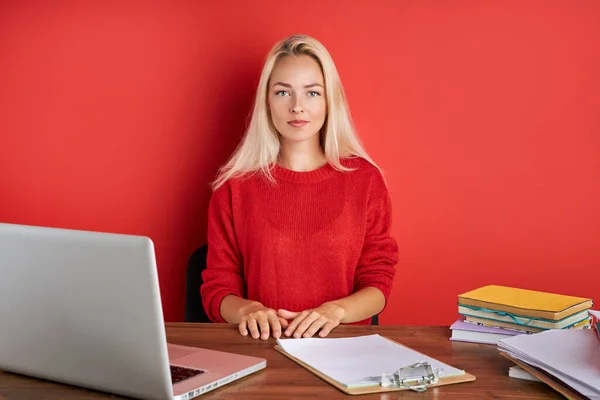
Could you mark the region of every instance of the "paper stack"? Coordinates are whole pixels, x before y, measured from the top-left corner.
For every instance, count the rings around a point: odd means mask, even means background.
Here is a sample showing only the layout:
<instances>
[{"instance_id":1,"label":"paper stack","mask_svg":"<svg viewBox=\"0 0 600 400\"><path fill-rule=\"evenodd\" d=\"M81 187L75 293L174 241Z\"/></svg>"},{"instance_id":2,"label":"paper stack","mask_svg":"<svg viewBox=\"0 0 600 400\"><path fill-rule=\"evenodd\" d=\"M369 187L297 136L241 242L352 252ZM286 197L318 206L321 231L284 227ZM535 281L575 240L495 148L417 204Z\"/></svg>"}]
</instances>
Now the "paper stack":
<instances>
[{"instance_id":1,"label":"paper stack","mask_svg":"<svg viewBox=\"0 0 600 400\"><path fill-rule=\"evenodd\" d=\"M458 311L461 316L451 327L452 331L451 340L469 341L480 343L494 344L501 339L521 334L531 334L553 329L575 329L588 328L592 325L589 310L593 304L592 299L495 285L489 285L458 295Z\"/></svg>"},{"instance_id":2,"label":"paper stack","mask_svg":"<svg viewBox=\"0 0 600 400\"><path fill-rule=\"evenodd\" d=\"M591 329L569 329L567 330L549 330L539 333L528 335L521 335L499 340L498 349L502 355L514 361L523 368L551 386L569 398L579 398L600 399L600 349L597 338Z\"/></svg>"}]
</instances>

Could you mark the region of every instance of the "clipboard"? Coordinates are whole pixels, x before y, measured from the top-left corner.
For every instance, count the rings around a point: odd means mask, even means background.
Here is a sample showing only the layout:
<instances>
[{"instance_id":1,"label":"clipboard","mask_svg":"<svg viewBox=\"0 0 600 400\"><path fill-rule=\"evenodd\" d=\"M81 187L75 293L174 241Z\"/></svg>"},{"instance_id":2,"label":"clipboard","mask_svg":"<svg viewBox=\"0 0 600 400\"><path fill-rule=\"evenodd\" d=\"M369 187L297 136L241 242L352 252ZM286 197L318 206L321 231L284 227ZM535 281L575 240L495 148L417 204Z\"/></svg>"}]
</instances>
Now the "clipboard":
<instances>
[{"instance_id":1,"label":"clipboard","mask_svg":"<svg viewBox=\"0 0 600 400\"><path fill-rule=\"evenodd\" d=\"M319 371L283 350L279 345L275 345L275 350L287 357L331 385L335 387L339 390L349 395L358 395L380 393L406 390L410 390L410 387L386 387L379 385L349 388ZM436 383L427 383L423 385L427 388L430 388L459 383L471 382L476 380L475 376L470 374L465 371L464 375L447 377L441 377L434 382ZM384 337L386 340L411 350L416 351L391 339Z\"/></svg>"},{"instance_id":2,"label":"clipboard","mask_svg":"<svg viewBox=\"0 0 600 400\"><path fill-rule=\"evenodd\" d=\"M519 366L524 370L535 376L550 387L564 396L569 400L586 400L583 396L566 385L554 377L542 370L512 357L508 354L500 350L499 354L513 362Z\"/></svg>"}]
</instances>

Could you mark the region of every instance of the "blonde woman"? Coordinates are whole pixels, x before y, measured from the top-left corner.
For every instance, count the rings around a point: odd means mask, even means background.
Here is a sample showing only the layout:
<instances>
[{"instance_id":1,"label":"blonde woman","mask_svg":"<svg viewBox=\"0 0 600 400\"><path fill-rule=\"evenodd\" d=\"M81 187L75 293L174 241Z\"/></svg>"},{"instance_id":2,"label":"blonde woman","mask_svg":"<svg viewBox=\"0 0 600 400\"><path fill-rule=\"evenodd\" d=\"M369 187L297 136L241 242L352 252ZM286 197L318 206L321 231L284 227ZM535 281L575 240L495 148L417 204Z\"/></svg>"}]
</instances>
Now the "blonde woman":
<instances>
[{"instance_id":1,"label":"blonde woman","mask_svg":"<svg viewBox=\"0 0 600 400\"><path fill-rule=\"evenodd\" d=\"M321 43L306 35L293 35L276 44L267 57L258 86L252 117L242 142L217 176L209 207L207 268L203 273L202 300L210 320L238 324L240 333L265 340L269 338L326 336L340 324L369 324L372 317L384 308L391 289L398 253L396 241L391 237L391 203L381 171L366 153L353 128L342 85L331 56Z\"/></svg>"}]
</instances>

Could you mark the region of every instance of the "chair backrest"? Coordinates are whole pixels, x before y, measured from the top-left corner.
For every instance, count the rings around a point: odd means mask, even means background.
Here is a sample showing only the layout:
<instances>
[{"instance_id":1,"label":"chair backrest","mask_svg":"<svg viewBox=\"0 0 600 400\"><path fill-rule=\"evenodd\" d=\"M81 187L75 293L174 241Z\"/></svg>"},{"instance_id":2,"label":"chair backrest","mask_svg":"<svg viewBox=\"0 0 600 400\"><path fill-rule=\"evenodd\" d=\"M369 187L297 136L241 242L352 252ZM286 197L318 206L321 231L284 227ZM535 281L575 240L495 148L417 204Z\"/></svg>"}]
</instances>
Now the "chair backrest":
<instances>
[{"instance_id":1,"label":"chair backrest","mask_svg":"<svg viewBox=\"0 0 600 400\"><path fill-rule=\"evenodd\" d=\"M206 262L208 250L208 245L203 245L193 252L188 261L186 273L185 319L185 322L211 322L204 309L200 292L200 288L203 282L202 279L202 273L206 268L207 263Z\"/></svg>"},{"instance_id":2,"label":"chair backrest","mask_svg":"<svg viewBox=\"0 0 600 400\"><path fill-rule=\"evenodd\" d=\"M207 261L208 245L205 244L194 251L190 257L186 272L186 289L185 312L185 322L211 322L206 313L203 306L200 294L200 288L202 284L202 271L206 270ZM377 314L372 317L371 325L379 325Z\"/></svg>"}]
</instances>

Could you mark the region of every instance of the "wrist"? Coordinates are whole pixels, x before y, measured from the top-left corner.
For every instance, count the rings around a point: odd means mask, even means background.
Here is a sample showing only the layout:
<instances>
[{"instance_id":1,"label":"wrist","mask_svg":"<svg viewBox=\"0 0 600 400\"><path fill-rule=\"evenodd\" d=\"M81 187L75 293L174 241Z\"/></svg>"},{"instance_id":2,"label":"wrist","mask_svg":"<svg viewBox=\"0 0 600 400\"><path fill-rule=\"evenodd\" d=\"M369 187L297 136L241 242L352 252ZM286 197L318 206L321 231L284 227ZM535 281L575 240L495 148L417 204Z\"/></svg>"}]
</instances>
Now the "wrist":
<instances>
[{"instance_id":1,"label":"wrist","mask_svg":"<svg viewBox=\"0 0 600 400\"><path fill-rule=\"evenodd\" d=\"M239 310L238 316L238 320L247 315L261 308L265 308L263 304L257 301L248 301L247 304L243 305Z\"/></svg>"},{"instance_id":2,"label":"wrist","mask_svg":"<svg viewBox=\"0 0 600 400\"><path fill-rule=\"evenodd\" d=\"M329 306L334 308L334 314L339 317L340 323L345 323L346 309L342 303L338 301L331 301L333 302L324 303Z\"/></svg>"}]
</instances>

